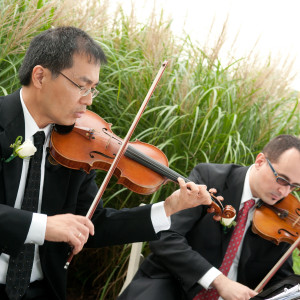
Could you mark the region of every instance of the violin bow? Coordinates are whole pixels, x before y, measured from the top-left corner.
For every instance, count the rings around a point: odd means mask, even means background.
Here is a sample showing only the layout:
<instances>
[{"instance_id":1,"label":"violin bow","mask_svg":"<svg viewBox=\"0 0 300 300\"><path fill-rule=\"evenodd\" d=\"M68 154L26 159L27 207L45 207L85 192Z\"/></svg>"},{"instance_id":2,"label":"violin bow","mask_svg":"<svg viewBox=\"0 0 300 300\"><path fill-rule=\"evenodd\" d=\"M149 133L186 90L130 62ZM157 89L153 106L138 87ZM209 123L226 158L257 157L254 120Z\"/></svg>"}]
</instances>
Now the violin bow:
<instances>
[{"instance_id":1,"label":"violin bow","mask_svg":"<svg viewBox=\"0 0 300 300\"><path fill-rule=\"evenodd\" d=\"M300 235L297 239L290 247L286 252L279 260L274 266L260 283L255 289L256 292L260 293L264 287L274 275L282 265L288 258L297 247L300 241Z\"/></svg>"},{"instance_id":2,"label":"violin bow","mask_svg":"<svg viewBox=\"0 0 300 300\"><path fill-rule=\"evenodd\" d=\"M164 61L161 66L161 67L156 76L147 94L138 112L125 137L121 146L118 151L116 156L109 169L95 197L86 215L90 220L91 220L95 211L110 180L120 160L126 149L125 149L144 111L157 85L160 80L165 69L169 61ZM65 265L63 269L68 269L74 255L72 251L71 252Z\"/></svg>"}]
</instances>

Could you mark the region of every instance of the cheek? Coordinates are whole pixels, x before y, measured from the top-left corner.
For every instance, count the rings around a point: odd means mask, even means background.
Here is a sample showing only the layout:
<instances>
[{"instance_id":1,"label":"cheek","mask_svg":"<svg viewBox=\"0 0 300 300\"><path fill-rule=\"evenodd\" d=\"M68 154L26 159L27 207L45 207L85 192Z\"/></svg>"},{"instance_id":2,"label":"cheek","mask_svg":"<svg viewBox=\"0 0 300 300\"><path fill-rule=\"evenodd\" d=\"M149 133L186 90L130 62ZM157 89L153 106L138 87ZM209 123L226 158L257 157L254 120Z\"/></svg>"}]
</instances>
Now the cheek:
<instances>
[{"instance_id":1,"label":"cheek","mask_svg":"<svg viewBox=\"0 0 300 300\"><path fill-rule=\"evenodd\" d=\"M72 95L67 95L69 96L65 97L61 95L57 95L57 96L53 102L53 106L57 111L60 114L68 114L72 112L73 112L76 107L78 101L77 100L74 96L73 98Z\"/></svg>"},{"instance_id":2,"label":"cheek","mask_svg":"<svg viewBox=\"0 0 300 300\"><path fill-rule=\"evenodd\" d=\"M257 195L255 195L259 198L265 198L265 194L266 195L272 191L274 187L273 185L274 183L269 177L264 174L261 174L263 175L257 178L256 179L256 189Z\"/></svg>"},{"instance_id":3,"label":"cheek","mask_svg":"<svg viewBox=\"0 0 300 300\"><path fill-rule=\"evenodd\" d=\"M53 102L53 106L60 107L61 109L65 108L69 108L75 105L76 105L76 100L78 103L79 94L77 90L73 86L67 87L69 86L56 86L56 88L51 91L51 95Z\"/></svg>"},{"instance_id":4,"label":"cheek","mask_svg":"<svg viewBox=\"0 0 300 300\"><path fill-rule=\"evenodd\" d=\"M64 124L64 122L70 123L70 113L72 110L70 106L68 101L62 97L58 95L53 95L54 97L49 98L47 102L47 108L46 106L47 113L51 119L51 120L55 122L53 123Z\"/></svg>"}]
</instances>

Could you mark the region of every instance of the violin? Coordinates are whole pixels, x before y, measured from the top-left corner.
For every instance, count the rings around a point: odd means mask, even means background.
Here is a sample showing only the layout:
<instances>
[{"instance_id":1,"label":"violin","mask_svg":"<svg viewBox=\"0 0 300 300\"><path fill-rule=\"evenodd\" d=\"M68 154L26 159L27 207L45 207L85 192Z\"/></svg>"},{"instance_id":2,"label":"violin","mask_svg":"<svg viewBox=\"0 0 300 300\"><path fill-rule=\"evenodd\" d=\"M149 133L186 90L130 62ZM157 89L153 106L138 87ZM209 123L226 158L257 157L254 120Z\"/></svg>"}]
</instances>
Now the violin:
<instances>
[{"instance_id":1,"label":"violin","mask_svg":"<svg viewBox=\"0 0 300 300\"><path fill-rule=\"evenodd\" d=\"M290 193L287 197L273 205L269 205L261 201L259 203L254 212L253 220L252 231L265 239L273 242L278 245L281 242L286 242L292 244L286 252L274 266L255 289L256 292L260 293L266 284L267 284L277 271L290 256L296 248L300 249L300 203L298 199Z\"/></svg>"},{"instance_id":2,"label":"violin","mask_svg":"<svg viewBox=\"0 0 300 300\"><path fill-rule=\"evenodd\" d=\"M255 233L259 235L263 238L278 244L281 242L286 242L292 244L299 238L300 234L300 202L294 195L290 194L282 200L278 202L274 205L269 205L265 203L260 200L254 212L252 230ZM300 249L300 245L298 245L298 249Z\"/></svg>"},{"instance_id":3,"label":"violin","mask_svg":"<svg viewBox=\"0 0 300 300\"><path fill-rule=\"evenodd\" d=\"M74 127L70 133L62 134L54 129L51 134L50 149L49 147L50 154L56 162L68 168L82 170L88 173L93 169L99 169L107 171L114 160L119 149L122 144L123 140L113 133L111 129L112 124L108 123L92 111L87 110L76 122ZM158 190L160 186L168 181L172 181L178 183L176 178L181 177L187 182L191 181L169 168L167 158L163 152L155 146L137 140L127 144L126 149L117 166L113 174L118 178L118 182L134 192L145 195L153 193ZM223 206L221 202L210 192L212 203L207 211L215 213L213 217L217 222L222 218L234 218L236 213L234 208L229 205Z\"/></svg>"}]
</instances>

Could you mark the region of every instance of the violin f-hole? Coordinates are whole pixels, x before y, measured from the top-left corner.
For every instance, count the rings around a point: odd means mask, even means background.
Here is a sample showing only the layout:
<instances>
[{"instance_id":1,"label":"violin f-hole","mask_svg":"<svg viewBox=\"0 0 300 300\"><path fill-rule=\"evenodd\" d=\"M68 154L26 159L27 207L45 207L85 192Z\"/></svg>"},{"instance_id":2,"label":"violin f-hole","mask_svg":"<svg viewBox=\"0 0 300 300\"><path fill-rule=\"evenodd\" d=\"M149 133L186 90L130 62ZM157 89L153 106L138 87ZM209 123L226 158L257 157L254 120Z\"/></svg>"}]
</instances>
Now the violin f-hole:
<instances>
[{"instance_id":1,"label":"violin f-hole","mask_svg":"<svg viewBox=\"0 0 300 300\"><path fill-rule=\"evenodd\" d=\"M278 233L281 234L283 230L283 232L285 232L290 235L294 237L298 237L299 234L296 232L296 234L291 233L289 230L282 228L278 230Z\"/></svg>"},{"instance_id":2,"label":"violin f-hole","mask_svg":"<svg viewBox=\"0 0 300 300\"><path fill-rule=\"evenodd\" d=\"M97 151L91 151L89 154L91 158L92 158L96 157L92 154L94 153L109 159L114 159L116 154L112 154L114 155L112 157L105 154L101 152Z\"/></svg>"}]
</instances>

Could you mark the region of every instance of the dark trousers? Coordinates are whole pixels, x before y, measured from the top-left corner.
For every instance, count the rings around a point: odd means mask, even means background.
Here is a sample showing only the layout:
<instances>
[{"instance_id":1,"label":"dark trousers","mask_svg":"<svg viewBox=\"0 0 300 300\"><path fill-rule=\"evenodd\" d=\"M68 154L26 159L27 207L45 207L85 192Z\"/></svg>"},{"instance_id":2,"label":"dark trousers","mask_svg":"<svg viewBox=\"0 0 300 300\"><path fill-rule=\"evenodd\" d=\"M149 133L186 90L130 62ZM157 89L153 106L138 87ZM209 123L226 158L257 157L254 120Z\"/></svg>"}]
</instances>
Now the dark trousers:
<instances>
[{"instance_id":1,"label":"dark trousers","mask_svg":"<svg viewBox=\"0 0 300 300\"><path fill-rule=\"evenodd\" d=\"M25 294L22 298L22 300L51 300L55 299L55 296L51 296L51 292L47 285L44 281L36 281L32 283L31 283ZM10 300L7 295L5 291L5 286L4 284L0 284L0 299L3 300Z\"/></svg>"},{"instance_id":2,"label":"dark trousers","mask_svg":"<svg viewBox=\"0 0 300 300\"><path fill-rule=\"evenodd\" d=\"M116 300L161 300L159 299L168 300L182 300L186 299L185 295L184 295L182 290L177 281L171 277L165 278L151 278L146 275L142 270L138 270L137 274L136 274L131 283Z\"/></svg>"}]
</instances>

